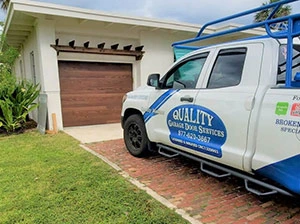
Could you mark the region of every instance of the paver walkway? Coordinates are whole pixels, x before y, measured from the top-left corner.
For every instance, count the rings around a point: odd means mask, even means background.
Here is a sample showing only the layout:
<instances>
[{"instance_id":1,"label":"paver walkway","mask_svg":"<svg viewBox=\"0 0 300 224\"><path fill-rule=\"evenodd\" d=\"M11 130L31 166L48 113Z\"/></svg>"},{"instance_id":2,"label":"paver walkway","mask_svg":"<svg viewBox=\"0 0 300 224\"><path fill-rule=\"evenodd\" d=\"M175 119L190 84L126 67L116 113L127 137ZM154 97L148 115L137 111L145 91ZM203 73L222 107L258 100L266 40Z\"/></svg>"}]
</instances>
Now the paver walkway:
<instances>
[{"instance_id":1,"label":"paver walkway","mask_svg":"<svg viewBox=\"0 0 300 224\"><path fill-rule=\"evenodd\" d=\"M203 223L256 223L254 224L263 223L300 223L300 200L280 195L265 197L258 197L246 191L243 185L243 181L234 177L225 178L224 180L220 180L205 174L200 171L198 163L185 158L180 157L169 159L159 155L154 155L148 158L135 158L127 152L122 139L91 144L87 145L89 148L102 155L120 167L132 177L135 178L181 209L183 209L194 218Z\"/></svg>"}]
</instances>

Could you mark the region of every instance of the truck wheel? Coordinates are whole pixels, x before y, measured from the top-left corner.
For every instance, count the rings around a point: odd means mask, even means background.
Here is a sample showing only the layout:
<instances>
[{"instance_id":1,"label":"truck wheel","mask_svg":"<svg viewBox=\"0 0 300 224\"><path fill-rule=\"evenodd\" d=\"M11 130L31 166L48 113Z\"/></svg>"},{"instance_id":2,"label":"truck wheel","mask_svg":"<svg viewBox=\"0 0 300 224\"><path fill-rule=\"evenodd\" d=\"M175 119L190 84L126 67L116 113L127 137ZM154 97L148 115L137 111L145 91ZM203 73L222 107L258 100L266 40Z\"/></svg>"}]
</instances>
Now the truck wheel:
<instances>
[{"instance_id":1,"label":"truck wheel","mask_svg":"<svg viewBox=\"0 0 300 224\"><path fill-rule=\"evenodd\" d=\"M140 115L131 115L125 122L123 136L124 134L124 139L127 150L134 156L137 157L142 157L146 155L149 151L148 148L149 142L146 131L143 119Z\"/></svg>"}]
</instances>

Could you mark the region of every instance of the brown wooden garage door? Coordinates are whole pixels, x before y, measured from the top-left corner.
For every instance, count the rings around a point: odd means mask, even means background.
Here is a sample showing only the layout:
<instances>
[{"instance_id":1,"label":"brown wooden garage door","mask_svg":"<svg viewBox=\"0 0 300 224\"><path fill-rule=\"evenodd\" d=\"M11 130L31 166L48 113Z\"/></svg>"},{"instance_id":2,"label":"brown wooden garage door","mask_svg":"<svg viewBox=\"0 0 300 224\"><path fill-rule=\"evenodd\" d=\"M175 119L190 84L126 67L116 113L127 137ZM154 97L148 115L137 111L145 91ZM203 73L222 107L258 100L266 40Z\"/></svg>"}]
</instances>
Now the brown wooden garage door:
<instances>
[{"instance_id":1,"label":"brown wooden garage door","mask_svg":"<svg viewBox=\"0 0 300 224\"><path fill-rule=\"evenodd\" d=\"M132 64L102 63L80 62L59 61L59 66L60 82L63 122L64 127L73 126L90 125L112 123L120 122L121 110L121 103L123 95L127 92L132 90Z\"/></svg>"}]
</instances>

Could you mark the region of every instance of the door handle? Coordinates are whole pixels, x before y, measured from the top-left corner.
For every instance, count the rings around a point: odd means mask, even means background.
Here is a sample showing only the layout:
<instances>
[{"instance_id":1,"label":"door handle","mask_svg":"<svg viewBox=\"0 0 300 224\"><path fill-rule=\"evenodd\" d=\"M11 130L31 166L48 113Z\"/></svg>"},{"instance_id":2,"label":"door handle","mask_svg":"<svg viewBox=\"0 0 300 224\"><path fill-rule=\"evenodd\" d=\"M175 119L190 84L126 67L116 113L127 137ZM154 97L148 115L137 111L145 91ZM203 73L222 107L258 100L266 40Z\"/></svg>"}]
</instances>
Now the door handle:
<instances>
[{"instance_id":1,"label":"door handle","mask_svg":"<svg viewBox=\"0 0 300 224\"><path fill-rule=\"evenodd\" d=\"M245 108L247 111L251 111L252 110L254 106L255 98L251 96L252 97L248 97L245 102L244 104Z\"/></svg>"},{"instance_id":2,"label":"door handle","mask_svg":"<svg viewBox=\"0 0 300 224\"><path fill-rule=\"evenodd\" d=\"M186 102L184 101L189 102L193 102L194 98L189 96L183 96L185 97L181 97L180 100L182 102Z\"/></svg>"}]
</instances>

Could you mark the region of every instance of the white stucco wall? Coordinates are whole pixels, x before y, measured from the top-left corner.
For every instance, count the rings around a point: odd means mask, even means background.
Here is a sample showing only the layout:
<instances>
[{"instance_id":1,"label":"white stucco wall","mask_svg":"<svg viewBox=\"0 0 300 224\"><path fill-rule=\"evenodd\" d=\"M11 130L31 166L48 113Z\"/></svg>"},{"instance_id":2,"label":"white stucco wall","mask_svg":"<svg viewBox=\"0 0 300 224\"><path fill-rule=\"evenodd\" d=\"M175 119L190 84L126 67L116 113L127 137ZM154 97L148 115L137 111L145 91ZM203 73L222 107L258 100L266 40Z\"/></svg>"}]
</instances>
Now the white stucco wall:
<instances>
[{"instance_id":1,"label":"white stucco wall","mask_svg":"<svg viewBox=\"0 0 300 224\"><path fill-rule=\"evenodd\" d=\"M174 61L173 54L172 43L179 40L190 38L194 35L189 32L183 33L184 32L177 33L170 30L159 29L155 30L115 24L110 24L98 22L90 23L80 23L70 20L66 20L62 23L56 24L56 36L59 40L59 45L68 45L71 40L75 40L75 46L82 46L86 41L90 41L90 47L97 47L98 43L106 42L105 48L110 48L111 45L119 43L119 49L121 49L127 45L133 45L133 48L137 46L143 45L145 53L143 59L140 61L135 61L135 57L125 57L115 56L99 55L60 53L58 60L99 61L108 62L133 63L133 71L134 89L142 85L145 85L148 75L152 73L159 73L163 75L165 72Z\"/></svg>"},{"instance_id":2,"label":"white stucco wall","mask_svg":"<svg viewBox=\"0 0 300 224\"><path fill-rule=\"evenodd\" d=\"M161 30L151 32L147 31L141 31L140 38L141 42L145 47L146 52L143 58L141 65L141 85L146 85L148 75L155 73L159 73L162 77L167 70L172 64L174 61L174 56L173 52L172 43L180 40L190 38L190 34L187 33L186 35L173 33L171 31Z\"/></svg>"},{"instance_id":3,"label":"white stucco wall","mask_svg":"<svg viewBox=\"0 0 300 224\"><path fill-rule=\"evenodd\" d=\"M60 92L58 64L59 60L81 61L102 62L125 63L132 63L133 73L133 88L135 89L141 85L145 85L148 75L152 73L159 73L163 75L166 70L173 62L173 53L171 45L174 41L190 38L190 33L185 35L181 31L180 35L164 29L153 30L124 25L101 23L103 22L87 22L67 19L59 22L54 20L41 19L37 19L32 33L22 47L21 54L16 63L15 69L21 76L21 65L22 63L24 75L27 79L32 80L32 68L29 54L34 53L34 59L36 74L36 81L41 84L41 92L47 94L48 98L48 127L51 131L52 127L51 113L56 113L58 127L61 131L63 127ZM119 43L119 50L128 45L133 45L134 48L143 44L145 53L143 59L138 62L134 57L96 54L74 53L68 53L60 52L58 56L56 52L50 45L55 43L55 39L59 39L59 45L68 45L70 41L75 40L75 46L82 46L86 41L90 41L90 47L97 47L98 43L106 42L105 48L110 48L111 45ZM37 121L37 115L35 112L32 117Z\"/></svg>"},{"instance_id":4,"label":"white stucco wall","mask_svg":"<svg viewBox=\"0 0 300 224\"><path fill-rule=\"evenodd\" d=\"M42 84L39 70L35 67L40 63L40 58L36 55L37 53L36 34L36 30L34 29L20 50L20 53L18 58L16 59L14 71L17 77L20 78L25 79L31 82L34 82L33 71L33 69L30 57L31 53L35 54L34 55L35 72L36 76L36 83ZM37 121L38 119L38 114L37 110L35 110L30 113L30 117L35 120Z\"/></svg>"},{"instance_id":5,"label":"white stucco wall","mask_svg":"<svg viewBox=\"0 0 300 224\"><path fill-rule=\"evenodd\" d=\"M17 59L15 65L15 71L17 76L24 78L34 83L40 84L41 89L41 93L47 94L48 98L48 118L48 128L52 130L52 121L51 114L54 113L56 114L58 126L61 130L63 128L62 123L61 109L60 94L58 70L57 61L56 51L49 45L55 41L55 22L50 20L37 20L32 31L30 35L22 46L20 53L20 55ZM38 121L38 113L35 109L30 115L34 120ZM35 79L34 76L34 72L35 74Z\"/></svg>"},{"instance_id":6,"label":"white stucco wall","mask_svg":"<svg viewBox=\"0 0 300 224\"><path fill-rule=\"evenodd\" d=\"M28 38L25 42L20 50L20 54L15 63L15 71L17 76L25 79L32 82L33 81L33 77L31 65L30 56L31 52L33 52L35 56L37 52L36 37L36 30L34 29ZM35 64L39 64L39 57L35 57ZM37 83L41 83L40 77L37 73ZM21 67L22 64L22 69Z\"/></svg>"},{"instance_id":7,"label":"white stucco wall","mask_svg":"<svg viewBox=\"0 0 300 224\"><path fill-rule=\"evenodd\" d=\"M129 45L133 45L132 49L140 45L140 41L138 37L137 33L133 32L127 32L125 28L120 26L108 27L102 23L89 26L86 26L75 23L70 22L65 24L57 24L56 29L56 39L59 39L59 45L68 45L70 41L75 40L75 46L83 46L84 43L88 41L90 42L89 47L96 48L98 44L105 42L105 48L110 48L110 46L115 44L119 44L119 49L123 49L123 47ZM140 84L139 73L140 75L140 61L136 61L135 57L108 55L95 54L79 53L74 54L61 52L58 57L58 60L78 61L95 62L127 63L132 64L133 71L133 88L137 88ZM77 27L80 26L80 29Z\"/></svg>"},{"instance_id":8,"label":"white stucco wall","mask_svg":"<svg viewBox=\"0 0 300 224\"><path fill-rule=\"evenodd\" d=\"M63 129L62 120L61 102L60 93L60 89L58 68L57 57L57 52L49 45L55 42L55 20L39 19L36 23L36 37L37 51L37 55L39 59L37 66L41 78L42 88L43 93L47 94L48 100L47 107L48 105L48 127L51 131L53 129L52 114L55 114L57 119L57 125L59 129Z\"/></svg>"}]
</instances>

